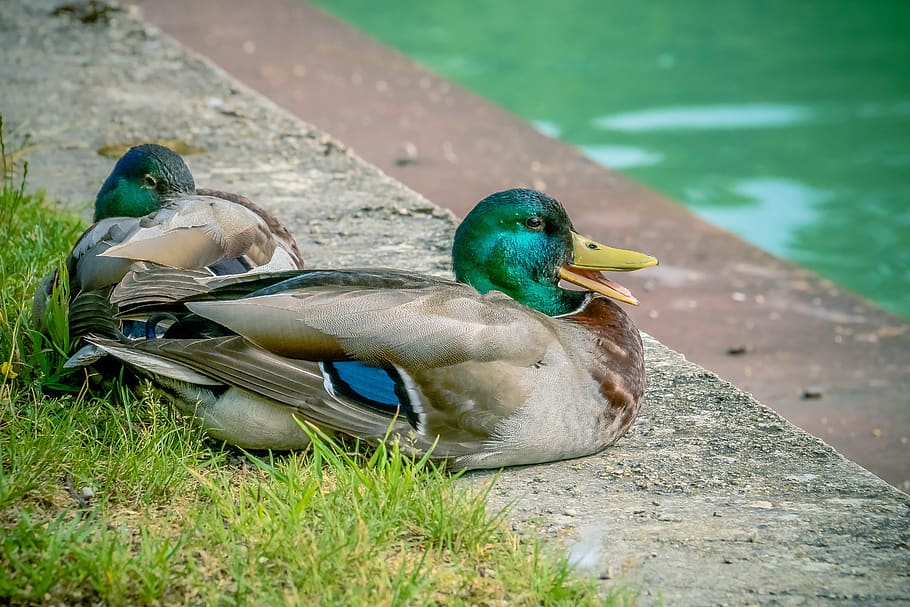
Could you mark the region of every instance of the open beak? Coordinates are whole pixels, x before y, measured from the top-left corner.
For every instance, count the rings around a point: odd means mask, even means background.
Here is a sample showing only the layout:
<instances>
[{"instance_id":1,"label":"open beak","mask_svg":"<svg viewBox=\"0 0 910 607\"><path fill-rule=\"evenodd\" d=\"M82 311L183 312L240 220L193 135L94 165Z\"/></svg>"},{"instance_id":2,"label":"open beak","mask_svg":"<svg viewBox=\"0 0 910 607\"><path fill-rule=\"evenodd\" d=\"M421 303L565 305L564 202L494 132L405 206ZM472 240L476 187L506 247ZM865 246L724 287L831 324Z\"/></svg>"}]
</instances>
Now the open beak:
<instances>
[{"instance_id":1,"label":"open beak","mask_svg":"<svg viewBox=\"0 0 910 607\"><path fill-rule=\"evenodd\" d=\"M573 231L573 260L559 268L559 278L583 288L629 304L638 305L638 301L627 288L603 276L602 272L607 271L627 272L657 265L659 260L651 256L637 252L609 247L580 235Z\"/></svg>"}]
</instances>

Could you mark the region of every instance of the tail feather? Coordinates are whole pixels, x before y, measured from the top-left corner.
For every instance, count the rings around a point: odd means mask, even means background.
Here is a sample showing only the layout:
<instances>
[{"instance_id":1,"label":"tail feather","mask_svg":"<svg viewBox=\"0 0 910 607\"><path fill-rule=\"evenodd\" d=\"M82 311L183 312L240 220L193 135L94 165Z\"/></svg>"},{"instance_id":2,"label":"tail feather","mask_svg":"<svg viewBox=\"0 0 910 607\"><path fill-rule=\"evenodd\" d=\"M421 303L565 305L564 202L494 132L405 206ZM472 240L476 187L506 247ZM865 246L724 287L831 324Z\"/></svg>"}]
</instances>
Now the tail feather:
<instances>
[{"instance_id":1,"label":"tail feather","mask_svg":"<svg viewBox=\"0 0 910 607\"><path fill-rule=\"evenodd\" d=\"M175 311L183 309L182 302L200 299L235 299L264 287L283 281L299 272L296 270L217 277L204 270L187 270L158 266L147 266L129 273L115 288L110 301L116 305L121 316L150 311Z\"/></svg>"},{"instance_id":2,"label":"tail feather","mask_svg":"<svg viewBox=\"0 0 910 607\"><path fill-rule=\"evenodd\" d=\"M116 339L121 335L120 324L115 318L116 309L108 299L110 288L79 293L69 304L69 328L71 339L76 340L90 334Z\"/></svg>"}]
</instances>

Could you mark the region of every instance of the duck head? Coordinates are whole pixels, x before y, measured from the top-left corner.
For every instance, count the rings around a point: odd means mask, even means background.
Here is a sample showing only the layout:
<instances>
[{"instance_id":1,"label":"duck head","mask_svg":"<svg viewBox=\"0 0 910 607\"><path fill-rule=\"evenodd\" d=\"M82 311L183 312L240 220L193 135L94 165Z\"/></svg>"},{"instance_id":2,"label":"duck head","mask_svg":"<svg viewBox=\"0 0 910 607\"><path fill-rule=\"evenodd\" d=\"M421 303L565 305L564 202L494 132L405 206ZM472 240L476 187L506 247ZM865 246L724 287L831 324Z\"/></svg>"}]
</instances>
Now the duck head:
<instances>
[{"instance_id":1,"label":"duck head","mask_svg":"<svg viewBox=\"0 0 910 607\"><path fill-rule=\"evenodd\" d=\"M602 271L630 271L656 265L658 259L642 253L609 247L580 235L575 231L563 206L555 199L535 190L525 189L512 189L493 194L479 202L457 228L453 245L453 267L457 280L467 283L483 293L493 290L501 291L521 303L551 316L572 313L580 308L591 291L631 304L639 303L626 288L602 275ZM584 291L570 290L560 287L560 279L582 287Z\"/></svg>"},{"instance_id":2,"label":"duck head","mask_svg":"<svg viewBox=\"0 0 910 607\"><path fill-rule=\"evenodd\" d=\"M169 148L154 144L144 144L132 148L118 160L113 170L104 183L96 198L95 204L94 221L112 217L141 217L159 208L170 199L195 193L195 185L193 177L181 156Z\"/></svg>"}]
</instances>

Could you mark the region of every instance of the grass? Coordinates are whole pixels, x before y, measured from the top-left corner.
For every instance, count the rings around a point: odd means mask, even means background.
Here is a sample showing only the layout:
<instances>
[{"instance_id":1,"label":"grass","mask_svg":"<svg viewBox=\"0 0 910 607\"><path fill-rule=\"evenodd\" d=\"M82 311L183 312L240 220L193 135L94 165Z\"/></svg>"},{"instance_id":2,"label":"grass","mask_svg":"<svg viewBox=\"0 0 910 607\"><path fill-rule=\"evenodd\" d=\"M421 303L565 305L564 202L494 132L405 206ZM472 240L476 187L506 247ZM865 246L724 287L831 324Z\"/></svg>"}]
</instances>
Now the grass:
<instances>
[{"instance_id":1,"label":"grass","mask_svg":"<svg viewBox=\"0 0 910 607\"><path fill-rule=\"evenodd\" d=\"M79 220L24 189L24 179L6 171L0 191L0 285L0 562L0 603L64 605L286 605L594 605L619 603L621 597L603 598L590 582L576 578L565 558L533 542L520 541L504 524L504 513L488 513L483 492L468 491L431 463L401 454L394 444L372 450L318 436L307 453L246 455L210 441L144 385L134 389L117 380L103 388L72 380L60 370L69 348L61 302L49 304L49 340L35 330L30 317L31 294L46 269L57 267L83 227Z\"/></svg>"}]
</instances>

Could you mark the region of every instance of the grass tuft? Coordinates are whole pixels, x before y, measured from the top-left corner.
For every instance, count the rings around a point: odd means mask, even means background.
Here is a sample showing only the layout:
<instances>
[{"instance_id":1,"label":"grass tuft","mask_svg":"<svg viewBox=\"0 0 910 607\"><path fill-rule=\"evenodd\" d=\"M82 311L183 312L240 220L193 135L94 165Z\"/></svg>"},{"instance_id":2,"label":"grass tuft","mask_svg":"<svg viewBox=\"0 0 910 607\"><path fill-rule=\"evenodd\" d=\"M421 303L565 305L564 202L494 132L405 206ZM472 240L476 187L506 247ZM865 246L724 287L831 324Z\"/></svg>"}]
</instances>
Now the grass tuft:
<instances>
[{"instance_id":1,"label":"grass tuft","mask_svg":"<svg viewBox=\"0 0 910 607\"><path fill-rule=\"evenodd\" d=\"M373 448L312 433L313 448L304 454L241 453L209 440L144 385L134 388L119 380L99 386L67 376L60 367L75 344L69 343L64 291L54 292L41 319L50 338L37 331L31 319L31 294L49 268L64 272L63 259L84 226L78 219L25 190L26 165L17 168L1 148L5 159L0 201L0 284L0 511L0 603L19 605L182 605L186 604L467 605L575 605L616 604L620 599L600 596L592 584L574 577L566 559L533 543L523 543L504 525L505 512L488 513L485 492L469 492L432 462L407 456L393 443Z\"/></svg>"}]
</instances>

